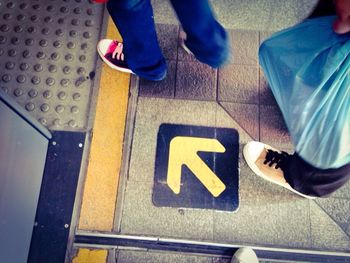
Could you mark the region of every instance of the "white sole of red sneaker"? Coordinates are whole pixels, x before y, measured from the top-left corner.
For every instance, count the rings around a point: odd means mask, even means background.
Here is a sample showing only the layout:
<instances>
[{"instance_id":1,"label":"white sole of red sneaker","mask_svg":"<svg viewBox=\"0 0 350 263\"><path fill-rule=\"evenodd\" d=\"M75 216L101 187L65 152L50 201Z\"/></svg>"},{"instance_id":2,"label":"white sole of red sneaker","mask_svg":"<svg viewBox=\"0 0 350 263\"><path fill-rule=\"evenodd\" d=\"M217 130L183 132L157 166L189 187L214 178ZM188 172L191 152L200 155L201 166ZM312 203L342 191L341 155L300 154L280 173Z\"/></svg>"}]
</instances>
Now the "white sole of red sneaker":
<instances>
[{"instance_id":1,"label":"white sole of red sneaker","mask_svg":"<svg viewBox=\"0 0 350 263\"><path fill-rule=\"evenodd\" d=\"M105 43L106 40L104 39L100 41L99 42L97 45L97 50L100 57L110 68L126 73L134 74L130 69L126 69L121 67L119 67L113 64L107 59L105 58L105 54L106 50Z\"/></svg>"},{"instance_id":2,"label":"white sole of red sneaker","mask_svg":"<svg viewBox=\"0 0 350 263\"><path fill-rule=\"evenodd\" d=\"M315 199L316 197L306 195L299 192L294 189L287 183L283 183L273 180L260 171L260 169L256 166L255 162L256 161L251 158L249 158L251 149L248 148L255 147L260 148L260 152L259 150L260 154L262 149L261 148L265 146L267 150L268 149L279 152L279 150L265 144L258 142L250 142L244 146L243 151L243 155L245 160L250 168L255 174L264 179L272 183L276 184L289 190L298 195L308 199Z\"/></svg>"}]
</instances>

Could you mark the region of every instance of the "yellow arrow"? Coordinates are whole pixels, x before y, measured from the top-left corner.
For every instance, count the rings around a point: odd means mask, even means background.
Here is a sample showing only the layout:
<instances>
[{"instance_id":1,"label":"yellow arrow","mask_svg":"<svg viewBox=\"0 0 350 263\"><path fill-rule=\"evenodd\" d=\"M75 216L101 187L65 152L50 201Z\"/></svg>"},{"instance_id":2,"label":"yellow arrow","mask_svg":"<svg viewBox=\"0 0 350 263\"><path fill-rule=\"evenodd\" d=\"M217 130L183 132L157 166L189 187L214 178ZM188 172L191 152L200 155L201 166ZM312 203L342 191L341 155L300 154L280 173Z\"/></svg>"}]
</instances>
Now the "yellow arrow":
<instances>
[{"instance_id":1,"label":"yellow arrow","mask_svg":"<svg viewBox=\"0 0 350 263\"><path fill-rule=\"evenodd\" d=\"M186 165L193 173L198 178L214 197L218 196L224 191L226 187L224 184L215 174L203 161L198 155L197 152L218 152L223 153L226 149L219 141L215 139L190 137L178 136L172 139L170 143L167 179L167 183L174 193L179 194L180 192L182 165Z\"/></svg>"}]
</instances>

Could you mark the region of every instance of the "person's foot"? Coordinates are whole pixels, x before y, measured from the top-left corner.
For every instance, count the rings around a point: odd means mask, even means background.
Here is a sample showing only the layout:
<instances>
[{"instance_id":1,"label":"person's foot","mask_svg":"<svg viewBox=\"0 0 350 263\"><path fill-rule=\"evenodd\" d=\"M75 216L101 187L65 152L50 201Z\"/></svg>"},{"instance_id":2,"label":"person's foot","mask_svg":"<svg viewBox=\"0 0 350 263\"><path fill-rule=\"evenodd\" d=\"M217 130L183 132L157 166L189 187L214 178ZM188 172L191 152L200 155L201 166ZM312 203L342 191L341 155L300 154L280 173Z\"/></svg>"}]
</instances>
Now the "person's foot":
<instances>
[{"instance_id":1,"label":"person's foot","mask_svg":"<svg viewBox=\"0 0 350 263\"><path fill-rule=\"evenodd\" d=\"M133 73L131 69L128 66L125 56L123 52L123 43L119 42L116 40L107 39L103 39L98 43L97 48L97 50L100 56L105 63L110 67L119 71L129 73Z\"/></svg>"},{"instance_id":2,"label":"person's foot","mask_svg":"<svg viewBox=\"0 0 350 263\"><path fill-rule=\"evenodd\" d=\"M259 263L258 257L257 256L253 250L253 249L247 247L243 247L243 248L238 249L233 256L231 260L231 263Z\"/></svg>"},{"instance_id":3,"label":"person's foot","mask_svg":"<svg viewBox=\"0 0 350 263\"><path fill-rule=\"evenodd\" d=\"M277 150L270 146L256 141L251 141L244 146L243 151L243 155L248 165L253 171L257 175L268 181L269 181L285 188L305 198L314 199L315 197L306 195L297 191L291 187L284 177L284 172L287 168L288 163L290 159L291 155L285 152Z\"/></svg>"},{"instance_id":4,"label":"person's foot","mask_svg":"<svg viewBox=\"0 0 350 263\"><path fill-rule=\"evenodd\" d=\"M187 54L192 55L193 55L193 54L190 49L186 46L185 42L187 38L187 34L181 29L179 35L179 39L180 45L184 50Z\"/></svg>"}]
</instances>

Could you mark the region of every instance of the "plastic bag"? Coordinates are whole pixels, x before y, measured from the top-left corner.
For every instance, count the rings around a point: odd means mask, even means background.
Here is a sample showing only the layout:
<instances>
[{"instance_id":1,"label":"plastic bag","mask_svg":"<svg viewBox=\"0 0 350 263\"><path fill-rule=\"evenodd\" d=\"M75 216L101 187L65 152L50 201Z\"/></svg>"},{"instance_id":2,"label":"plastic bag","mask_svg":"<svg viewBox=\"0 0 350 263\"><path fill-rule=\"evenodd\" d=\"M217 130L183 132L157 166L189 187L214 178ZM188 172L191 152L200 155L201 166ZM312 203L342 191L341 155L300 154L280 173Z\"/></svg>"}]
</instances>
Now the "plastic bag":
<instances>
[{"instance_id":1,"label":"plastic bag","mask_svg":"<svg viewBox=\"0 0 350 263\"><path fill-rule=\"evenodd\" d=\"M294 144L296 152L306 161L310 164L321 169L338 168L350 162L350 34L339 35L333 32L332 24L336 18L332 16L312 19L280 32L276 33L262 43L259 52L259 60L272 91L281 110Z\"/></svg>"}]
</instances>

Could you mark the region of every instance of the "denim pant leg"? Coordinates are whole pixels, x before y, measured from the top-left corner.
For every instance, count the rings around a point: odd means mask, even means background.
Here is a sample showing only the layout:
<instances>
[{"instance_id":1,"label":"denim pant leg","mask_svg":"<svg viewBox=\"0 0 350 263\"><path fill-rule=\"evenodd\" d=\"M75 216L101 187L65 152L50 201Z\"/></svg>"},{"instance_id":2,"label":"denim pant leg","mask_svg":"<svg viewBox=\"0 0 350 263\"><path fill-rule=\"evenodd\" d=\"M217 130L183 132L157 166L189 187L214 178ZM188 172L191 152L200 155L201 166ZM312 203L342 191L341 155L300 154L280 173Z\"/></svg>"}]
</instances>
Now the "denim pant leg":
<instances>
[{"instance_id":1,"label":"denim pant leg","mask_svg":"<svg viewBox=\"0 0 350 263\"><path fill-rule=\"evenodd\" d=\"M123 39L124 47L124 55L129 67L133 72L141 77L152 80L158 80L163 78L166 73L166 63L159 46L155 29L155 25L153 17L153 11L150 0L109 0L107 7L108 11L119 31Z\"/></svg>"},{"instance_id":2,"label":"denim pant leg","mask_svg":"<svg viewBox=\"0 0 350 263\"><path fill-rule=\"evenodd\" d=\"M217 21L214 16L208 0L171 0L174 9L180 21L183 28L187 35L186 45L193 53L198 60L215 68L220 66L229 60L230 52L229 41L228 36L225 30Z\"/></svg>"}]
</instances>

